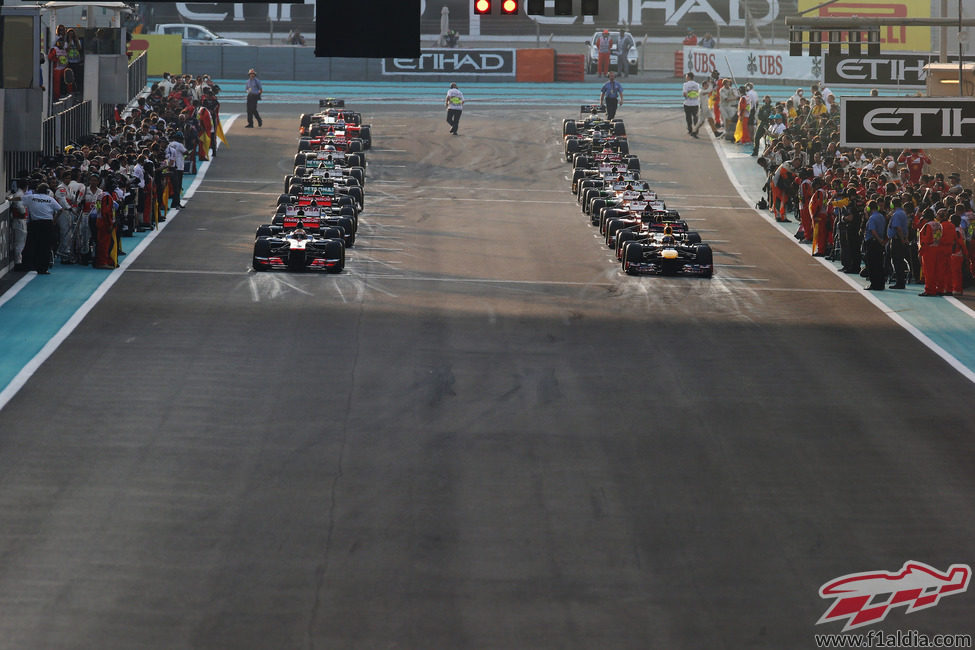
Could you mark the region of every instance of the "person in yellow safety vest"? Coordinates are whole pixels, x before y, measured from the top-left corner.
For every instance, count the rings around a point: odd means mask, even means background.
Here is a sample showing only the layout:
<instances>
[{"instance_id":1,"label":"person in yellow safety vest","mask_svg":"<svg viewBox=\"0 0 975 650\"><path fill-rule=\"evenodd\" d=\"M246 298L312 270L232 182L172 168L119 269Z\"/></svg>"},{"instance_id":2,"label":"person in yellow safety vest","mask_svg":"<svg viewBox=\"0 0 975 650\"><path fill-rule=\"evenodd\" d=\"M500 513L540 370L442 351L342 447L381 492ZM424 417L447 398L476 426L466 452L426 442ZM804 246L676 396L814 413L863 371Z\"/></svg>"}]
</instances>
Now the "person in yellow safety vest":
<instances>
[{"instance_id":1,"label":"person in yellow safety vest","mask_svg":"<svg viewBox=\"0 0 975 650\"><path fill-rule=\"evenodd\" d=\"M463 109L464 97L462 93L458 88L456 83L452 82L445 98L445 106L447 109L446 121L451 127L449 132L454 135L458 135L458 128Z\"/></svg>"},{"instance_id":2,"label":"person in yellow safety vest","mask_svg":"<svg viewBox=\"0 0 975 650\"><path fill-rule=\"evenodd\" d=\"M698 136L696 130L697 120L700 104L699 98L701 91L700 84L694 80L694 72L687 72L683 86L683 106L685 114L686 125L688 133L697 139Z\"/></svg>"}]
</instances>

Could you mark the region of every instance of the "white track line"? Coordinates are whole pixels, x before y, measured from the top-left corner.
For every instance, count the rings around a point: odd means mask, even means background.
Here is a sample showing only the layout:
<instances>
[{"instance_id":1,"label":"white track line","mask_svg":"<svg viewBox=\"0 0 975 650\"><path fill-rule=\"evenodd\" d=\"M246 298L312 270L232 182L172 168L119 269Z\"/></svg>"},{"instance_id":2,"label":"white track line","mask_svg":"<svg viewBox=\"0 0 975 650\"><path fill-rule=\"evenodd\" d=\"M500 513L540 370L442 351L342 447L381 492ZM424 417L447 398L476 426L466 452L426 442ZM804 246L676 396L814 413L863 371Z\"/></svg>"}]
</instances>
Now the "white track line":
<instances>
[{"instance_id":1,"label":"white track line","mask_svg":"<svg viewBox=\"0 0 975 650\"><path fill-rule=\"evenodd\" d=\"M170 223L178 216L180 209L168 211L166 221L159 224L158 229L151 231L134 250L128 254L118 268L114 269L60 329L22 369L0 393L0 410L2 410L30 378L76 328L129 267L162 231ZM202 181L210 165L210 160L199 166L197 176L182 197L186 199L191 198ZM224 127L227 132L239 114L230 115Z\"/></svg>"}]
</instances>

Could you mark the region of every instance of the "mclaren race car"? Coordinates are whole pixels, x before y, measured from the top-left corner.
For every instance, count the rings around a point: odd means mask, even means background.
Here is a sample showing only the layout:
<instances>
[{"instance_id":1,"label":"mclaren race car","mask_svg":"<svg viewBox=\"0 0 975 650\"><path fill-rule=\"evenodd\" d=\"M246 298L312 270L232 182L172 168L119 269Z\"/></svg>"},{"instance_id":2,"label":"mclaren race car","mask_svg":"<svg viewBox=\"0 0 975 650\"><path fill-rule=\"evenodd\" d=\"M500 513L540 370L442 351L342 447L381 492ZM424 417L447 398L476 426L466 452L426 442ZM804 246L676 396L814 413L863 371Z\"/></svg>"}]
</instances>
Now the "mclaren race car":
<instances>
[{"instance_id":1,"label":"mclaren race car","mask_svg":"<svg viewBox=\"0 0 975 650\"><path fill-rule=\"evenodd\" d=\"M300 227L293 230L264 236L260 230L254 245L252 266L255 271L265 271L271 269L279 269L293 271L325 271L339 274L345 267L345 246L341 237L328 237L309 233Z\"/></svg>"}]
</instances>

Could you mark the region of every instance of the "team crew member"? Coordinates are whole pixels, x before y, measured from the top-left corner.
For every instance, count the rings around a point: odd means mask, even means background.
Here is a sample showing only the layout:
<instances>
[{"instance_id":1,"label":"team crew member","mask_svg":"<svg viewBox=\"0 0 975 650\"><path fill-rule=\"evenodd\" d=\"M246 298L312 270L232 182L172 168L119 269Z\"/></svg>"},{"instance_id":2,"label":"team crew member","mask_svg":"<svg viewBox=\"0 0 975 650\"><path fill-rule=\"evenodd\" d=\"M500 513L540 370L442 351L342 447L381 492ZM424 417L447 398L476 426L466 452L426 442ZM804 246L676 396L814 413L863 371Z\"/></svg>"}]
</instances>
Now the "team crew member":
<instances>
[{"instance_id":1,"label":"team crew member","mask_svg":"<svg viewBox=\"0 0 975 650\"><path fill-rule=\"evenodd\" d=\"M187 151L182 142L182 135L178 132L173 135L173 139L168 145L165 152L167 164L169 168L172 185L172 201L171 208L182 208L181 201L181 194L185 160L183 159Z\"/></svg>"},{"instance_id":2,"label":"team crew member","mask_svg":"<svg viewBox=\"0 0 975 650\"><path fill-rule=\"evenodd\" d=\"M828 193L821 178L816 177L812 182L813 191L809 203L808 212L812 222L812 256L825 257L828 241L829 230L830 204Z\"/></svg>"},{"instance_id":3,"label":"team crew member","mask_svg":"<svg viewBox=\"0 0 975 650\"><path fill-rule=\"evenodd\" d=\"M22 254L24 249L27 237L27 218L26 209L23 200L25 195L18 181L12 188L6 199L11 202L11 221L13 233L13 257L16 270L20 270L23 264Z\"/></svg>"},{"instance_id":4,"label":"team crew member","mask_svg":"<svg viewBox=\"0 0 975 650\"><path fill-rule=\"evenodd\" d=\"M939 268L939 294L944 295L952 295L950 276L951 266L951 257L958 243L959 234L954 225L950 220L948 210L942 207L938 212L936 217L942 228L942 236L936 251Z\"/></svg>"},{"instance_id":5,"label":"team crew member","mask_svg":"<svg viewBox=\"0 0 975 650\"><path fill-rule=\"evenodd\" d=\"M683 106L685 114L685 119L688 133L697 139L698 136L694 126L697 122L700 105L701 86L695 81L693 72L687 72L683 86Z\"/></svg>"},{"instance_id":6,"label":"team crew member","mask_svg":"<svg viewBox=\"0 0 975 650\"><path fill-rule=\"evenodd\" d=\"M56 239L54 220L61 211L61 207L55 199L49 195L50 187L45 183L40 183L35 192L26 196L22 199L29 215L28 234L31 245L32 256L30 260L25 260L29 265L30 269L34 270L39 274L48 274L51 261L51 255Z\"/></svg>"},{"instance_id":7,"label":"team crew member","mask_svg":"<svg viewBox=\"0 0 975 650\"><path fill-rule=\"evenodd\" d=\"M872 200L867 203L867 209L870 214L865 228L864 243L866 254L866 263L870 281L866 289L871 290L885 290L884 282L885 274L883 257L885 241L886 221L879 209L878 201Z\"/></svg>"},{"instance_id":8,"label":"team crew member","mask_svg":"<svg viewBox=\"0 0 975 650\"><path fill-rule=\"evenodd\" d=\"M888 253L894 274L894 282L889 286L893 289L905 289L907 270L907 256L909 240L909 223L907 214L900 198L892 198L891 203L893 210L887 227Z\"/></svg>"},{"instance_id":9,"label":"team crew member","mask_svg":"<svg viewBox=\"0 0 975 650\"><path fill-rule=\"evenodd\" d=\"M447 92L445 99L445 106L447 110L446 120L450 127L449 133L457 135L459 123L462 115L463 106L465 101L463 94L458 88L456 83L452 82Z\"/></svg>"},{"instance_id":10,"label":"team crew member","mask_svg":"<svg viewBox=\"0 0 975 650\"><path fill-rule=\"evenodd\" d=\"M246 83L247 99L246 97L247 115L247 124L244 128L253 128L253 122L256 118L259 128L264 124L257 110L257 104L262 95L262 85L256 74L255 69L250 69L248 73L248 79Z\"/></svg>"},{"instance_id":11,"label":"team crew member","mask_svg":"<svg viewBox=\"0 0 975 650\"><path fill-rule=\"evenodd\" d=\"M606 105L607 115L607 119L612 120L615 116L617 107L622 105L623 101L623 91L622 87L615 79L615 73L608 72L609 80L602 86L600 98L600 104Z\"/></svg>"},{"instance_id":12,"label":"team crew member","mask_svg":"<svg viewBox=\"0 0 975 650\"><path fill-rule=\"evenodd\" d=\"M609 71L610 59L610 52L612 48L612 42L609 35L609 31L604 29L602 35L598 37L595 43L598 55L597 64L597 74L602 77L606 75Z\"/></svg>"},{"instance_id":13,"label":"team crew member","mask_svg":"<svg viewBox=\"0 0 975 650\"><path fill-rule=\"evenodd\" d=\"M957 212L948 219L954 227L956 232L955 242L950 253L949 273L945 280L945 295L963 295L963 267L968 257L968 252L962 224L962 216Z\"/></svg>"},{"instance_id":14,"label":"team crew member","mask_svg":"<svg viewBox=\"0 0 975 650\"><path fill-rule=\"evenodd\" d=\"M940 296L939 257L937 253L942 235L941 224L935 218L930 208L922 217L926 220L922 225L918 233L919 257L925 286L921 296Z\"/></svg>"}]
</instances>

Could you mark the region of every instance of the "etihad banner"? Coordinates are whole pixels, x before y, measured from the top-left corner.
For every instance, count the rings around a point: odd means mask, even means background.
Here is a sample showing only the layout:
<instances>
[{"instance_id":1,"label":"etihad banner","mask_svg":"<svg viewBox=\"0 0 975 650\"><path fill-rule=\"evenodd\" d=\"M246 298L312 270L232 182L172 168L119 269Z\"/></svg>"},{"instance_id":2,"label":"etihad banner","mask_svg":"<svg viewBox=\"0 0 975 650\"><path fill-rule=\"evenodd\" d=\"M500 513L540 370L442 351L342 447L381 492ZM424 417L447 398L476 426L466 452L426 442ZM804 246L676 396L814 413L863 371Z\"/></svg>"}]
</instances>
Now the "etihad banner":
<instances>
[{"instance_id":1,"label":"etihad banner","mask_svg":"<svg viewBox=\"0 0 975 650\"><path fill-rule=\"evenodd\" d=\"M382 63L382 75L464 75L514 77L516 73L515 58L515 49L423 49L420 58L385 58Z\"/></svg>"},{"instance_id":2,"label":"etihad banner","mask_svg":"<svg viewBox=\"0 0 975 650\"><path fill-rule=\"evenodd\" d=\"M840 138L842 146L851 147L906 149L931 148L975 148L975 98L951 98L947 97L927 98L842 97L841 102Z\"/></svg>"},{"instance_id":3,"label":"etihad banner","mask_svg":"<svg viewBox=\"0 0 975 650\"><path fill-rule=\"evenodd\" d=\"M458 32L463 46L465 36L543 36L592 36L596 29L611 28L628 25L635 36L684 38L689 28L702 36L705 32L740 37L747 25L759 28L768 38L774 28L779 38L784 38L783 17L796 14L796 0L599 0L599 16L529 16L524 13L526 2L522 2L522 14L513 16L473 16L471 0L420 0L422 35L435 35L441 32L442 9L447 8L449 28ZM304 3L256 4L252 3L140 3L137 20L143 24L143 31L151 31L156 24L184 22L203 25L217 33L252 32L268 33L271 26L275 34L283 35L296 28L304 34L314 34L317 3L310 0ZM547 12L551 13L555 0L545 0Z\"/></svg>"},{"instance_id":4,"label":"etihad banner","mask_svg":"<svg viewBox=\"0 0 975 650\"><path fill-rule=\"evenodd\" d=\"M827 54L824 57L824 80L827 84L834 85L881 87L911 89L922 89L926 87L926 76L925 65L939 62L939 55L928 53L913 53L911 54L883 54L878 57L853 57L847 56L833 57ZM948 61L957 63L957 56L951 56ZM965 62L973 62L972 58L966 57Z\"/></svg>"},{"instance_id":5,"label":"etihad banner","mask_svg":"<svg viewBox=\"0 0 975 650\"><path fill-rule=\"evenodd\" d=\"M722 77L733 77L740 84L756 80L775 80L818 81L821 76L821 61L820 57L798 56L789 56L787 51L779 50L731 49L720 49L693 47L684 47L684 73L693 72L698 79L709 76L716 69Z\"/></svg>"},{"instance_id":6,"label":"etihad banner","mask_svg":"<svg viewBox=\"0 0 975 650\"><path fill-rule=\"evenodd\" d=\"M931 0L839 0L810 13L806 16L829 17L856 17L856 21L868 25L870 17L898 18L931 18ZM922 52L931 51L931 27L905 27L885 26L880 28L881 50L885 52L897 51ZM823 4L823 0L798 0L799 13Z\"/></svg>"}]
</instances>

